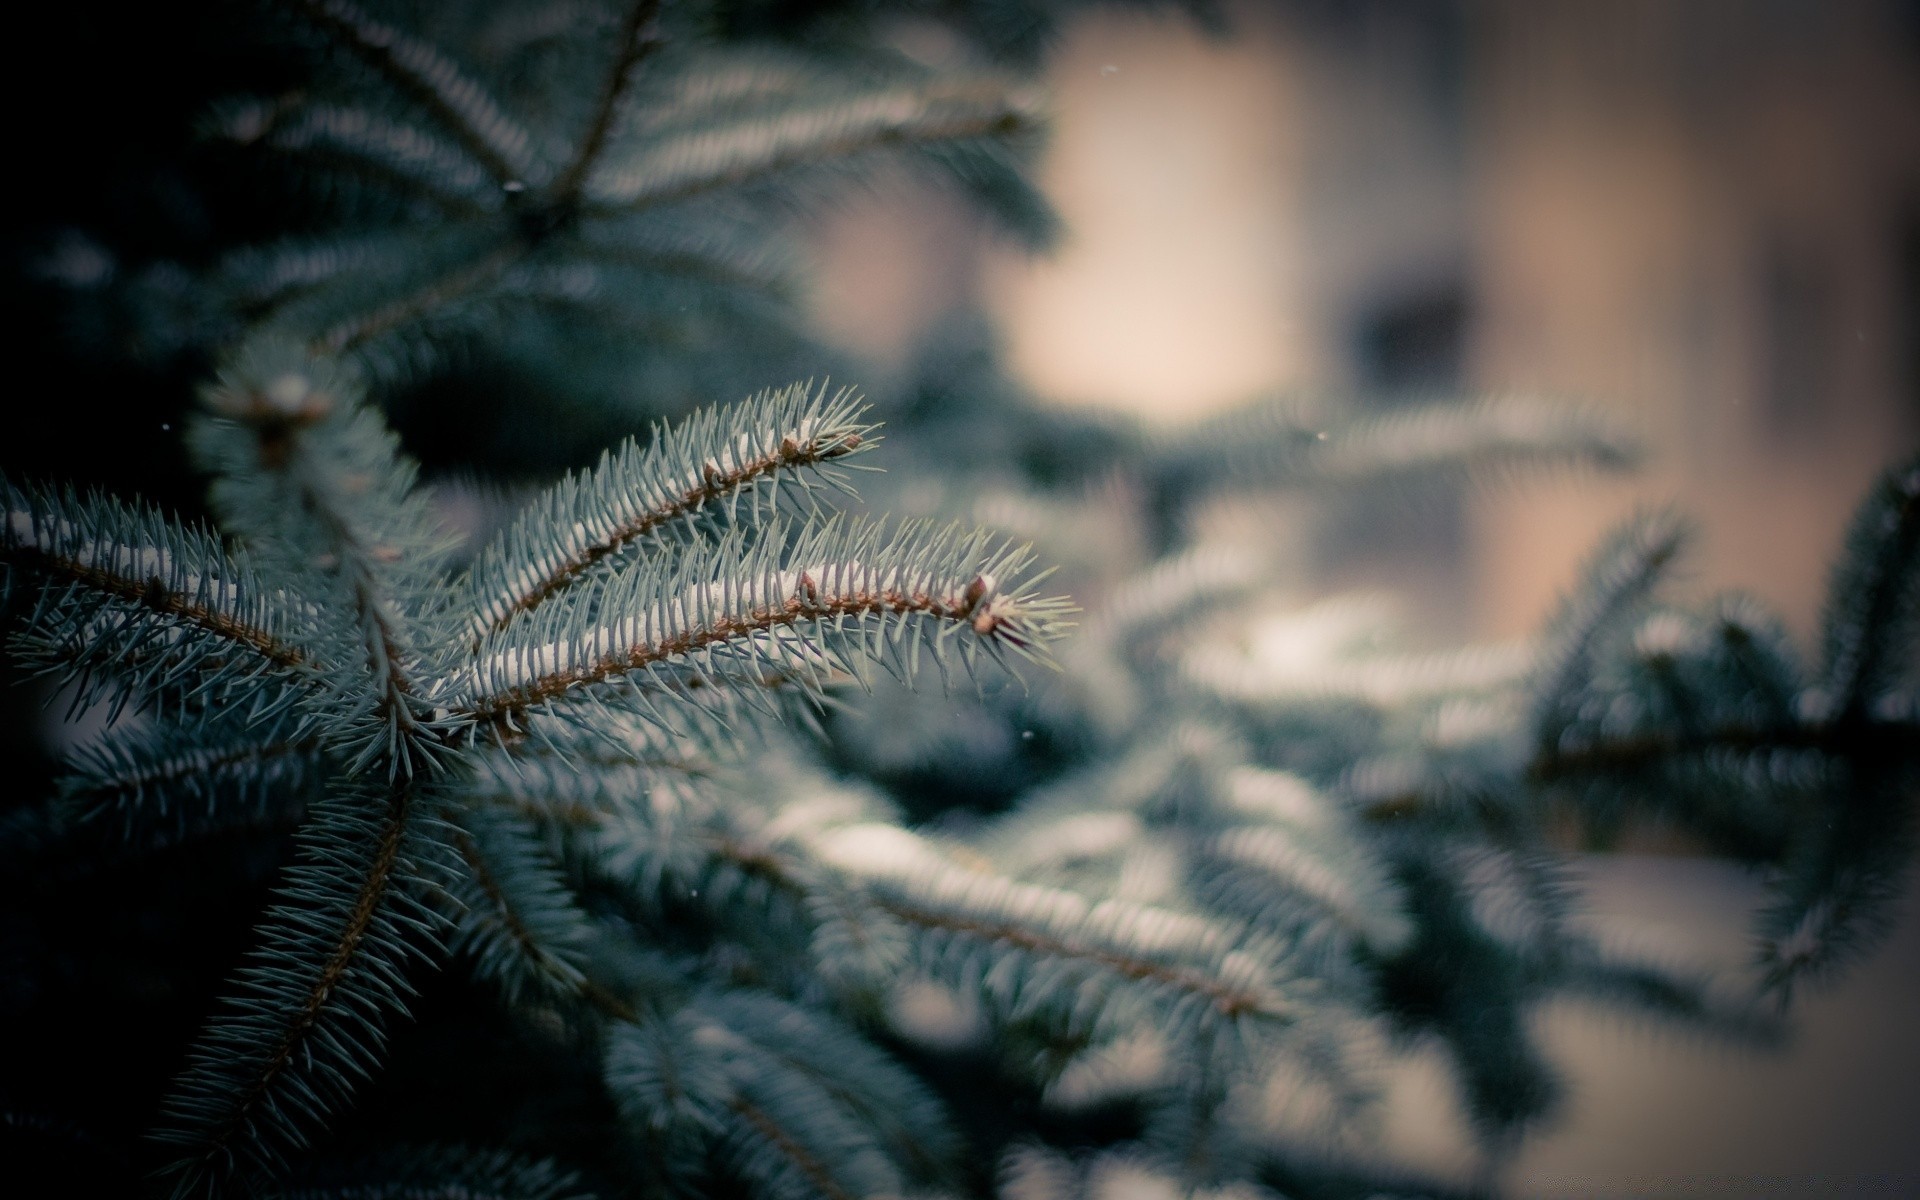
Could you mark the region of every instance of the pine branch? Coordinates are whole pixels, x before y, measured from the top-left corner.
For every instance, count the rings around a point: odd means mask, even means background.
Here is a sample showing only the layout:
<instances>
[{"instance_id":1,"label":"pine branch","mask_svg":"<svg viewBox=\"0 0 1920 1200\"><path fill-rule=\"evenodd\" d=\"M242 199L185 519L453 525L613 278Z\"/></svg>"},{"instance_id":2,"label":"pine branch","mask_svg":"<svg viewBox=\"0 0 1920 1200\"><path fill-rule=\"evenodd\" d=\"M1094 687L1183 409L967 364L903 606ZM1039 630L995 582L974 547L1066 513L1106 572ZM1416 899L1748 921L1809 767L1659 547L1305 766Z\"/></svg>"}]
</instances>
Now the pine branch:
<instances>
[{"instance_id":1,"label":"pine branch","mask_svg":"<svg viewBox=\"0 0 1920 1200\"><path fill-rule=\"evenodd\" d=\"M1412 939L1413 923L1402 910L1404 901L1388 876L1355 845L1340 839L1274 824L1232 827L1206 840L1199 848L1194 874L1212 908L1218 906L1237 911L1264 927L1296 932L1302 925L1323 926L1328 917L1379 953L1392 953ZM1312 918L1276 919L1275 911L1295 897L1309 901L1317 910ZM1234 877L1250 874L1259 881L1249 888L1244 877L1236 890Z\"/></svg>"},{"instance_id":2,"label":"pine branch","mask_svg":"<svg viewBox=\"0 0 1920 1200\"><path fill-rule=\"evenodd\" d=\"M587 178L583 193L587 213L606 214L685 201L719 190L738 187L791 169L840 163L874 150L962 142L1014 134L1036 123L1033 107L998 82L935 80L918 87L894 85L863 94L794 98L762 114L728 113L717 123L691 123L686 129L653 131L639 147L612 159Z\"/></svg>"},{"instance_id":3,"label":"pine branch","mask_svg":"<svg viewBox=\"0 0 1920 1200\"><path fill-rule=\"evenodd\" d=\"M1545 650L1536 673L1535 730L1540 755L1553 755L1569 713L1590 677L1597 644L1645 600L1680 553L1687 530L1673 514L1644 515L1621 529L1594 555L1579 584L1563 603L1542 639Z\"/></svg>"},{"instance_id":4,"label":"pine branch","mask_svg":"<svg viewBox=\"0 0 1920 1200\"><path fill-rule=\"evenodd\" d=\"M1825 667L1822 683L1829 707L1843 721L1863 721L1873 704L1892 685L1913 675L1920 652L1920 458L1891 469L1879 482L1855 518L1833 578L1823 624Z\"/></svg>"},{"instance_id":5,"label":"pine branch","mask_svg":"<svg viewBox=\"0 0 1920 1200\"><path fill-rule=\"evenodd\" d=\"M1781 1014L1764 1011L1744 989L1735 990L1712 979L1659 964L1604 952L1598 947L1578 943L1555 965L1547 982L1558 991L1630 1007L1643 1014L1759 1048L1778 1048L1787 1034Z\"/></svg>"},{"instance_id":6,"label":"pine branch","mask_svg":"<svg viewBox=\"0 0 1920 1200\"><path fill-rule=\"evenodd\" d=\"M824 1014L750 989L734 989L706 1000L700 1007L733 1037L727 1056L735 1086L729 1104L787 1165L825 1193L861 1196L902 1194L908 1183L947 1183L960 1150L941 1104L925 1086L864 1038ZM773 1196L786 1193L777 1183L784 1169L752 1179Z\"/></svg>"},{"instance_id":7,"label":"pine branch","mask_svg":"<svg viewBox=\"0 0 1920 1200\"><path fill-rule=\"evenodd\" d=\"M375 20L345 0L284 0L320 32L362 61L402 95L433 117L500 186L528 183L536 167L530 134L502 110L485 89L432 46Z\"/></svg>"},{"instance_id":8,"label":"pine branch","mask_svg":"<svg viewBox=\"0 0 1920 1200\"><path fill-rule=\"evenodd\" d=\"M399 456L392 434L360 404L352 381L294 347L263 342L237 355L207 397L207 413L190 428L190 442L199 460L218 474L211 495L227 527L251 540L271 562L320 590L332 603L319 605L322 631L333 640L326 660L353 675L333 685L340 721L324 730L354 772L375 766L397 775L421 772L438 756L439 731L423 697L433 615L447 603L439 571L450 544L421 496L413 491L414 467Z\"/></svg>"},{"instance_id":9,"label":"pine branch","mask_svg":"<svg viewBox=\"0 0 1920 1200\"><path fill-rule=\"evenodd\" d=\"M763 1109L744 1098L736 1097L729 1101L729 1108L741 1117L752 1131L805 1178L809 1184L828 1200L854 1200L853 1194L844 1189L822 1163L792 1134ZM775 1182L780 1178L780 1171L768 1172L764 1185L771 1194L782 1194Z\"/></svg>"},{"instance_id":10,"label":"pine branch","mask_svg":"<svg viewBox=\"0 0 1920 1200\"><path fill-rule=\"evenodd\" d=\"M303 164L327 174L357 177L389 193L413 200L424 200L443 212L471 218L485 216L501 209L501 191L489 175L458 146L450 145L420 127L395 120L375 110L336 104L256 102L229 110L214 125L221 134L241 145L259 145L299 159Z\"/></svg>"},{"instance_id":11,"label":"pine branch","mask_svg":"<svg viewBox=\"0 0 1920 1200\"><path fill-rule=\"evenodd\" d=\"M428 884L434 852L417 831L419 799L408 784L394 780L384 790L346 788L316 805L297 839L298 857L260 931L261 941L239 973L238 989L203 1033L169 1097L157 1138L182 1154L171 1169L177 1197L206 1193L227 1183L276 1172L285 1152L306 1147L313 1125L345 1104L359 1081L369 1075L383 1046L390 1015L403 1015L412 987L405 972L433 951L439 922L415 895Z\"/></svg>"},{"instance_id":12,"label":"pine branch","mask_svg":"<svg viewBox=\"0 0 1920 1200\"><path fill-rule=\"evenodd\" d=\"M343 320L315 335L314 347L322 353L337 355L354 350L476 294L526 257L529 248L517 239L490 248L478 255L430 278L379 307Z\"/></svg>"},{"instance_id":13,"label":"pine branch","mask_svg":"<svg viewBox=\"0 0 1920 1200\"><path fill-rule=\"evenodd\" d=\"M281 241L268 246L242 249L227 256L219 266L218 288L229 295L236 314L250 324L263 323L315 293L358 291L367 279L395 275L421 251L417 235L380 231L372 234Z\"/></svg>"},{"instance_id":14,"label":"pine branch","mask_svg":"<svg viewBox=\"0 0 1920 1200\"><path fill-rule=\"evenodd\" d=\"M761 246L732 244L720 238L642 228L616 236L583 230L580 240L583 250L577 255L550 254L545 269L553 280L545 286L524 285L526 293L560 299L564 293L636 312L646 311L637 292L657 290L662 281L672 281L680 291L697 297L703 291L719 301L741 295L743 303L783 301L791 298L793 266Z\"/></svg>"},{"instance_id":15,"label":"pine branch","mask_svg":"<svg viewBox=\"0 0 1920 1200\"><path fill-rule=\"evenodd\" d=\"M556 176L549 190L553 203L564 206L574 202L584 181L598 161L637 66L662 40L659 24L660 0L636 0L630 5L616 42L616 57L598 96L592 117L570 161Z\"/></svg>"},{"instance_id":16,"label":"pine branch","mask_svg":"<svg viewBox=\"0 0 1920 1200\"><path fill-rule=\"evenodd\" d=\"M1309 704L1348 700L1388 710L1407 704L1448 696L1508 691L1535 672L1539 649L1530 640L1470 646L1422 654L1363 654L1321 663L1303 663L1290 673L1223 646L1201 646L1184 657L1180 664L1181 675L1233 702L1260 705L1283 703Z\"/></svg>"},{"instance_id":17,"label":"pine branch","mask_svg":"<svg viewBox=\"0 0 1920 1200\"><path fill-rule=\"evenodd\" d=\"M1555 748L1536 757L1526 769L1531 783L1546 785L1585 776L1637 772L1661 764L1720 751L1742 754L1764 754L1779 750L1812 750L1839 759L1888 757L1920 735L1920 723L1903 720L1849 722L1817 722L1765 727L1725 726L1687 732L1659 730Z\"/></svg>"},{"instance_id":18,"label":"pine branch","mask_svg":"<svg viewBox=\"0 0 1920 1200\"><path fill-rule=\"evenodd\" d=\"M657 427L646 448L631 442L603 460L590 474L570 475L538 499L482 553L468 587L476 610L476 634L495 633L564 589L610 567L646 539L708 513L725 501L729 520L745 496L755 518L777 503L782 487L809 485L811 475L841 486L844 478L826 465L872 446L872 426L860 421L865 405L846 388L832 395L798 384L763 393L738 406L708 408L674 428Z\"/></svg>"},{"instance_id":19,"label":"pine branch","mask_svg":"<svg viewBox=\"0 0 1920 1200\"><path fill-rule=\"evenodd\" d=\"M631 1009L588 979L582 946L590 923L536 840L512 814L482 807L461 813L452 841L465 868L457 894L465 910L457 917L450 951L471 956L478 976L498 987L508 1005L519 1004L530 995L575 999L591 997L619 1017L631 1018Z\"/></svg>"},{"instance_id":20,"label":"pine branch","mask_svg":"<svg viewBox=\"0 0 1920 1200\"><path fill-rule=\"evenodd\" d=\"M1295 396L1251 404L1170 436L1156 452L1156 468L1165 486L1177 492L1210 492L1226 486L1295 487L1358 483L1373 485L1419 477L1471 476L1536 467L1585 465L1623 471L1638 461L1636 448L1597 413L1517 398L1422 404L1381 413L1343 412Z\"/></svg>"},{"instance_id":21,"label":"pine branch","mask_svg":"<svg viewBox=\"0 0 1920 1200\"><path fill-rule=\"evenodd\" d=\"M0 602L29 580L39 585L12 650L43 670L94 683L83 686L83 703L108 690L116 699L170 697L172 703L210 704L243 688L251 688L250 705L262 715L282 707L312 678L316 655L293 634L307 614L260 580L250 563L231 557L211 532L178 525L154 510L102 497L58 496L17 488L0 477L6 522L0 526Z\"/></svg>"},{"instance_id":22,"label":"pine branch","mask_svg":"<svg viewBox=\"0 0 1920 1200\"><path fill-rule=\"evenodd\" d=\"M687 995L680 1007L611 1028L604 1075L624 1121L668 1186L684 1186L717 1163L717 1173L756 1197L899 1195L913 1182L940 1181L949 1171L956 1144L938 1104L920 1084L866 1041L821 1013L737 986Z\"/></svg>"},{"instance_id":23,"label":"pine branch","mask_svg":"<svg viewBox=\"0 0 1920 1200\"><path fill-rule=\"evenodd\" d=\"M1085 636L1105 639L1115 643L1143 641L1170 629L1176 629L1222 605L1247 598L1266 582L1266 573L1248 554L1209 545L1164 558L1116 588L1090 625Z\"/></svg>"},{"instance_id":24,"label":"pine branch","mask_svg":"<svg viewBox=\"0 0 1920 1200\"><path fill-rule=\"evenodd\" d=\"M927 935L917 951L936 975L960 974L959 986L988 989L1009 1011L1036 1011L1050 994L1075 991L1092 979L1143 984L1149 994L1160 994L1182 1024L1200 1019L1203 1012L1233 1024L1248 1017L1289 1021L1297 1014L1255 941L1245 941L1223 927L1193 915L1116 901L1092 904L1075 892L1026 884L954 866L915 836L889 826L855 825L822 836L817 850L827 862L868 883L874 907ZM1071 966L1071 970L994 971L993 961L962 948L984 946L1015 954L1028 962ZM1071 1005L1084 1012L1084 1000Z\"/></svg>"},{"instance_id":25,"label":"pine branch","mask_svg":"<svg viewBox=\"0 0 1920 1200\"><path fill-rule=\"evenodd\" d=\"M72 772L60 785L60 809L76 824L111 825L116 836L128 842L159 843L245 818L298 818L321 769L318 737L300 730L298 720L281 717L262 726L228 720L162 723L115 733L80 748L70 763Z\"/></svg>"},{"instance_id":26,"label":"pine branch","mask_svg":"<svg viewBox=\"0 0 1920 1200\"><path fill-rule=\"evenodd\" d=\"M1018 582L1028 563L1026 553L952 528L910 526L898 531L834 520L792 537L776 525L751 546L733 534L718 544L697 543L665 567L642 561L581 596L549 603L486 642L446 696L444 706L474 726L512 727L526 715L566 699L602 703L638 685L672 686L678 673L690 668L703 675L791 671L802 687L816 687L825 668L857 674L856 658L915 669L925 643L944 667L943 648L954 638L969 666L979 652L1036 657L1060 629L1065 602L1036 596L1033 581Z\"/></svg>"}]
</instances>

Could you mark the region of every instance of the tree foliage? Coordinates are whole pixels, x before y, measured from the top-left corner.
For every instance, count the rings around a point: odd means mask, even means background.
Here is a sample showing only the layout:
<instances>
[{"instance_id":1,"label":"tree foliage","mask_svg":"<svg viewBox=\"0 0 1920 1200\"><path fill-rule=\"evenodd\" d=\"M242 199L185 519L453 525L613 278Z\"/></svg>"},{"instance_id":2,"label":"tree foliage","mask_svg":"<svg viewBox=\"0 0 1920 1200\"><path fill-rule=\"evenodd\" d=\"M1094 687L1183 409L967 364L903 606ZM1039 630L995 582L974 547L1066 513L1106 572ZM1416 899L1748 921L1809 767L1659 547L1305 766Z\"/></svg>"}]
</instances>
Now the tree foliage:
<instances>
[{"instance_id":1,"label":"tree foliage","mask_svg":"<svg viewBox=\"0 0 1920 1200\"><path fill-rule=\"evenodd\" d=\"M782 217L878 170L908 165L960 187L1028 246L1047 245L1055 219L1021 169L1040 115L1021 73L1060 14L1045 4L557 5L364 10L343 0L286 0L250 34L313 60L302 84L214 104L207 135L281 181L286 229L108 288L137 354L190 346L210 363L184 443L209 482L209 525L115 496L0 476L0 604L10 662L106 728L69 749L51 794L5 813L9 1039L70 994L131 1078L141 994L191 1012L199 1031L160 1029L170 1083L89 1116L86 1091L45 1092L49 1071L0 1087L8 1142L78 1172L187 1196L1090 1194L1148 1177L1193 1194L1452 1194L1369 1153L1383 1061L1440 1046L1490 1178L1563 1090L1528 1020L1543 999L1569 994L1758 1045L1779 1037L1782 999L1873 945L1910 858L1920 655L1920 465L1896 467L1866 501L1836 568L1819 657L1807 661L1760 606L1740 596L1680 607L1662 590L1688 539L1677 517L1650 513L1605 543L1537 639L1439 652L1403 650L1364 597L1278 606L1285 541L1252 550L1217 534L1276 492L1317 503L1544 469L1629 467L1632 444L1590 413L1521 399L1435 404L1379 416L1331 402L1267 401L1204 426L1163 434L1037 408L966 347L880 407L908 483L870 488L909 517L861 512L851 484L880 441L876 408L832 384L739 382L808 343L786 300L793 239ZM421 481L387 414L468 356L550 382L576 408L675 415L521 501ZM1653 822L1767 875L1749 986L1615 944L1583 921L1568 832L1601 840ZM902 51L899 21L940 22L964 49L934 65ZM110 920L151 909L155 960L125 963ZM217 933L221 909L250 913L249 949ZM1063 564L1087 611L1054 594L1041 563ZM459 502L502 511L456 528ZM685 411L717 388L749 399Z\"/></svg>"}]
</instances>

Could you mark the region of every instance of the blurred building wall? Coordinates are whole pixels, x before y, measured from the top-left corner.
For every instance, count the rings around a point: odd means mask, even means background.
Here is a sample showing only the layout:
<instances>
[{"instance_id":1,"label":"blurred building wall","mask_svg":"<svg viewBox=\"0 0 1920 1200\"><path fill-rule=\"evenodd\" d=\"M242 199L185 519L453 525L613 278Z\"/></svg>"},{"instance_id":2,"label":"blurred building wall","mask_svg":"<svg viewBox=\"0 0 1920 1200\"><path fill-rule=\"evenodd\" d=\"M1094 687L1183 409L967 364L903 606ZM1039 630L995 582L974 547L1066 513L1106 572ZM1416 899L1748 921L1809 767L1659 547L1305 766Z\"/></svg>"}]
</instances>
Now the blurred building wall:
<instances>
[{"instance_id":1,"label":"blurred building wall","mask_svg":"<svg viewBox=\"0 0 1920 1200\"><path fill-rule=\"evenodd\" d=\"M1655 452L1649 470L1624 483L1582 477L1472 493L1452 516L1380 514L1355 542L1378 542L1383 560L1438 546L1450 563L1417 565L1407 580L1464 617L1451 632L1516 633L1535 628L1601 532L1635 507L1675 502L1703 525L1690 580L1701 590L1736 585L1755 589L1810 635L1830 556L1852 506L1881 466L1920 442L1915 326L1920 312L1920 17L1912 0L1301 0L1231 6L1232 36L1215 40L1180 18L1097 12L1072 28L1050 71L1058 124L1041 176L1069 226L1068 243L1050 259L981 250L990 239L952 204L884 195L827 227L823 311L859 349L893 359L951 303L984 296L1004 332L1011 367L1041 394L1062 402L1112 404L1172 422L1291 386L1373 395L1538 392L1615 409Z\"/></svg>"},{"instance_id":2,"label":"blurred building wall","mask_svg":"<svg viewBox=\"0 0 1920 1200\"><path fill-rule=\"evenodd\" d=\"M1481 505L1477 555L1481 618L1493 630L1526 628L1596 533L1637 503L1674 498L1705 527L1697 553L1701 583L1752 585L1810 631L1832 553L1851 509L1877 470L1918 438L1914 233L1920 225L1920 25L1913 6L1868 0L1622 0L1596 5L1553 0L1478 0L1470 5L1466 119L1470 282L1475 308L1468 373L1475 385L1587 396L1629 415L1658 452L1650 472L1626 487L1549 491L1522 504Z\"/></svg>"}]
</instances>

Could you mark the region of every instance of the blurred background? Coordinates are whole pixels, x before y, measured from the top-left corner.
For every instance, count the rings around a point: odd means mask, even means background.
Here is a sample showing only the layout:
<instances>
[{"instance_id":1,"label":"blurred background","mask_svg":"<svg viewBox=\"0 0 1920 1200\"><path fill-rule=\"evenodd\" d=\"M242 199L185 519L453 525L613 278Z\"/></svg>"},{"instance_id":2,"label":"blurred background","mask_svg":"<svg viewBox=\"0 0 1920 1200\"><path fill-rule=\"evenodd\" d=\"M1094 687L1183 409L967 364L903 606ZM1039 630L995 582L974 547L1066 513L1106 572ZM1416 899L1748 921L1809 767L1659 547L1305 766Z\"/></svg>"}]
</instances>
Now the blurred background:
<instances>
[{"instance_id":1,"label":"blurred background","mask_svg":"<svg viewBox=\"0 0 1920 1200\"><path fill-rule=\"evenodd\" d=\"M1629 478L1572 475L1469 490L1433 505L1385 507L1357 526L1340 582L1401 587L1432 636L1512 636L1536 629L1601 533L1636 508L1674 503L1698 521L1689 586L1753 590L1810 639L1830 559L1857 498L1886 463L1920 443L1920 5L1907 0L1309 0L1227 5L1228 36L1212 36L1184 18L1098 11L1073 23L1048 72L1057 125L1040 175L1070 231L1061 253L1040 261L1001 247L955 202L931 191L881 190L821 223L816 316L848 349L898 370L951 313L980 306L990 314L1014 375L1044 398L1180 423L1277 390L1335 391L1378 406L1449 395L1532 393L1602 406L1643 438L1651 460ZM1556 1008L1546 1015L1575 1081L1561 1129L1533 1143L1507 1182L1518 1195L1920 1194L1912 1113L1920 1109L1920 924L1910 916L1889 949L1830 993L1808 998L1800 1038L1785 1057L1760 1060ZM1619 855L1592 865L1600 915L1695 953L1741 954L1750 880L1671 855ZM1431 1123L1438 1083L1406 1078L1393 1136L1408 1159L1439 1168L1458 1139Z\"/></svg>"},{"instance_id":2,"label":"blurred background","mask_svg":"<svg viewBox=\"0 0 1920 1200\"><path fill-rule=\"evenodd\" d=\"M1014 372L1043 396L1177 422L1290 387L1351 392L1372 404L1449 394L1540 394L1605 405L1639 433L1654 455L1649 468L1623 484L1579 481L1471 497L1396 544L1431 548L1457 571L1459 633L1510 634L1532 631L1595 537L1637 504L1676 501L1703 524L1697 584L1749 586L1810 631L1832 548L1867 481L1920 438L1920 9L1908 0L1367 0L1339 2L1229 4L1227 37L1211 37L1183 17L1097 12L1074 23L1049 72L1057 125L1041 178L1067 220L1067 245L1045 261L994 248L951 200L883 194L842 212L819 235L828 254L816 301L821 321L859 352L894 363L948 310L979 300L994 314Z\"/></svg>"}]
</instances>

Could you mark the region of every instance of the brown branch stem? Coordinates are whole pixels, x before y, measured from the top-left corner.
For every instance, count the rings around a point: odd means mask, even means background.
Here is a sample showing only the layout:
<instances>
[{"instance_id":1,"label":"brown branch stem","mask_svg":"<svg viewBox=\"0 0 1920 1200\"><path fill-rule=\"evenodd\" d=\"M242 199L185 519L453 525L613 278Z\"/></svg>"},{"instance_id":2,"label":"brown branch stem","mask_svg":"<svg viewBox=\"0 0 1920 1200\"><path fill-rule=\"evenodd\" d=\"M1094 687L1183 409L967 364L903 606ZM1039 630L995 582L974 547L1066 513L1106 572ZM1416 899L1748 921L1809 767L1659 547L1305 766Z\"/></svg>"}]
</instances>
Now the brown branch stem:
<instances>
[{"instance_id":1,"label":"brown branch stem","mask_svg":"<svg viewBox=\"0 0 1920 1200\"><path fill-rule=\"evenodd\" d=\"M742 1097L737 1096L729 1102L729 1106L794 1163L822 1194L832 1200L854 1200L826 1170L822 1164L763 1110Z\"/></svg>"},{"instance_id":2,"label":"brown branch stem","mask_svg":"<svg viewBox=\"0 0 1920 1200\"><path fill-rule=\"evenodd\" d=\"M315 339L315 350L328 355L338 355L403 325L467 294L501 273L524 257L527 247L514 239L481 257L429 281L413 291L363 316L342 322Z\"/></svg>"},{"instance_id":3,"label":"brown branch stem","mask_svg":"<svg viewBox=\"0 0 1920 1200\"><path fill-rule=\"evenodd\" d=\"M957 621L972 616L973 606L963 597L945 598L885 589L810 599L799 595L777 605L758 606L741 615L720 617L711 624L655 643L641 643L576 668L558 671L476 701L464 713L472 722L499 724L531 708L556 699L577 688L606 681L715 646L804 621L827 621L890 614L916 613Z\"/></svg>"},{"instance_id":4,"label":"brown branch stem","mask_svg":"<svg viewBox=\"0 0 1920 1200\"><path fill-rule=\"evenodd\" d=\"M501 185L521 181L529 164L509 160L510 151L487 133L473 117L456 107L430 77L436 71L473 90L474 99L485 110L481 115L499 124L507 124L506 115L470 81L459 77L452 64L414 44L415 54L408 54L410 40L396 30L375 21L343 0L289 0L307 19L353 53L413 102L430 114ZM427 53L427 61L407 61Z\"/></svg>"},{"instance_id":5,"label":"brown branch stem","mask_svg":"<svg viewBox=\"0 0 1920 1200\"><path fill-rule=\"evenodd\" d=\"M863 442L857 433L828 438L814 438L802 444L788 437L774 452L741 463L726 472L710 466L699 483L663 506L635 515L600 539L557 564L551 571L501 606L488 628L491 633L504 629L516 615L530 610L564 589L596 565L663 526L784 470L792 470L820 464L855 452Z\"/></svg>"},{"instance_id":6,"label":"brown branch stem","mask_svg":"<svg viewBox=\"0 0 1920 1200\"><path fill-rule=\"evenodd\" d=\"M620 33L615 61L602 87L593 116L571 160L554 181L550 189L551 203L557 206L569 205L576 199L582 183L601 153L612 127L619 103L630 83L635 68L661 41L658 19L661 0L639 0L630 7Z\"/></svg>"},{"instance_id":7,"label":"brown branch stem","mask_svg":"<svg viewBox=\"0 0 1920 1200\"><path fill-rule=\"evenodd\" d=\"M1032 953L1091 962L1130 979L1160 984L1206 997L1225 1018L1232 1019L1255 1013L1277 1015L1264 998L1249 991L1235 988L1193 970L1079 944L1016 923L959 917L926 909L898 899L880 898L875 903L880 909L910 924L1007 944Z\"/></svg>"},{"instance_id":8,"label":"brown branch stem","mask_svg":"<svg viewBox=\"0 0 1920 1200\"><path fill-rule=\"evenodd\" d=\"M136 578L23 544L0 545L0 555L29 570L65 579L106 595L179 620L228 640L278 666L291 669L309 665L306 652L262 630L198 603L184 595L167 589L158 577Z\"/></svg>"},{"instance_id":9,"label":"brown branch stem","mask_svg":"<svg viewBox=\"0 0 1920 1200\"><path fill-rule=\"evenodd\" d=\"M274 1080L297 1059L302 1042L319 1019L337 987L344 981L396 873L412 802L411 788L398 780L389 790L386 810L368 870L332 950L309 989L302 1005L269 1051L257 1073L233 1101L226 1117L204 1142L202 1161L211 1161L244 1127L248 1115L262 1101Z\"/></svg>"},{"instance_id":10,"label":"brown branch stem","mask_svg":"<svg viewBox=\"0 0 1920 1200\"><path fill-rule=\"evenodd\" d=\"M613 215L646 206L674 203L739 185L787 168L852 157L867 151L924 142L959 140L1013 131L1023 122L1023 115L1013 107L984 115L972 114L908 131L892 126L845 137L831 142L800 147L655 190L646 190L629 201L589 203L583 210L594 215Z\"/></svg>"}]
</instances>

